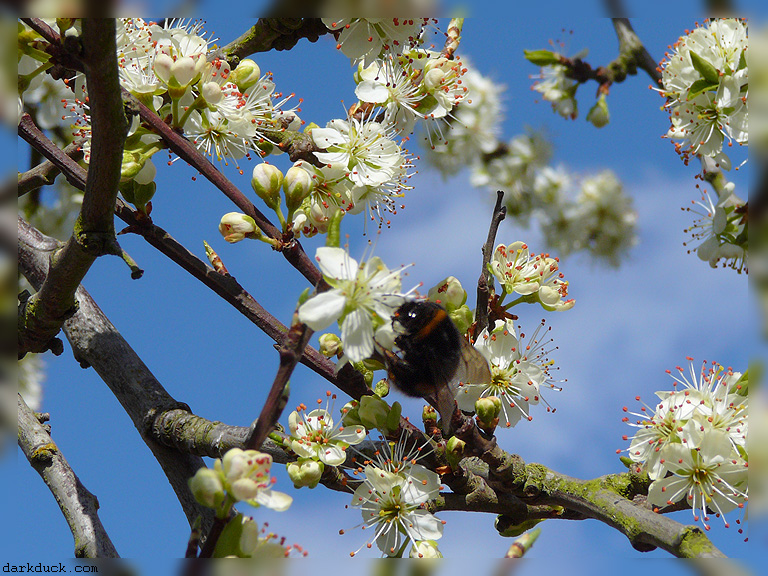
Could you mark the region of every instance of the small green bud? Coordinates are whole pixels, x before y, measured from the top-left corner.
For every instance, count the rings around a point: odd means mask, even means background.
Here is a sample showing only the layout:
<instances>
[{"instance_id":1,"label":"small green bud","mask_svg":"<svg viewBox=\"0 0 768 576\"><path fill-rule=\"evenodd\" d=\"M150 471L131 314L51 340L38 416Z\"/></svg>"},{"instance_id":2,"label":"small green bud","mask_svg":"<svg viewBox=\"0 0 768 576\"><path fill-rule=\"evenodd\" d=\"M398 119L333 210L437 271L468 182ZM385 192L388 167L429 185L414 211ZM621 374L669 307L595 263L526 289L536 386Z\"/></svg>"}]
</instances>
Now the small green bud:
<instances>
[{"instance_id":1,"label":"small green bud","mask_svg":"<svg viewBox=\"0 0 768 576\"><path fill-rule=\"evenodd\" d=\"M252 176L251 185L255 192L266 204L270 208L274 210L278 208L280 203L280 190L283 180L283 173L276 167L266 163L261 163L254 167Z\"/></svg>"},{"instance_id":2,"label":"small green bud","mask_svg":"<svg viewBox=\"0 0 768 576\"><path fill-rule=\"evenodd\" d=\"M447 440L445 451L445 455L451 468L454 470L458 469L460 461L464 458L466 443L453 435Z\"/></svg>"},{"instance_id":3,"label":"small green bud","mask_svg":"<svg viewBox=\"0 0 768 576\"><path fill-rule=\"evenodd\" d=\"M546 50L524 50L525 58L533 64L543 67L556 64L560 61L560 54Z\"/></svg>"},{"instance_id":4,"label":"small green bud","mask_svg":"<svg viewBox=\"0 0 768 576\"><path fill-rule=\"evenodd\" d=\"M632 469L633 463L633 461L628 457L624 456L620 456L619 459L624 466L629 469Z\"/></svg>"},{"instance_id":5,"label":"small green bud","mask_svg":"<svg viewBox=\"0 0 768 576\"><path fill-rule=\"evenodd\" d=\"M319 339L319 351L328 358L335 356L340 357L343 349L341 339L336 334L328 333L323 333Z\"/></svg>"},{"instance_id":6,"label":"small green bud","mask_svg":"<svg viewBox=\"0 0 768 576\"><path fill-rule=\"evenodd\" d=\"M298 461L287 464L286 469L289 476L296 488L307 487L311 489L316 487L320 480L324 470L324 463L308 459L301 459Z\"/></svg>"},{"instance_id":7,"label":"small green bud","mask_svg":"<svg viewBox=\"0 0 768 576\"><path fill-rule=\"evenodd\" d=\"M428 299L433 302L441 303L449 312L465 303L467 298L467 294L460 283L459 280L452 276L449 276L428 290Z\"/></svg>"},{"instance_id":8,"label":"small green bud","mask_svg":"<svg viewBox=\"0 0 768 576\"><path fill-rule=\"evenodd\" d=\"M286 172L283 184L283 188L285 192L286 202L289 212L293 212L300 207L303 201L312 191L314 187L314 183L309 173L299 166L293 166Z\"/></svg>"},{"instance_id":9,"label":"small green bud","mask_svg":"<svg viewBox=\"0 0 768 576\"><path fill-rule=\"evenodd\" d=\"M587 114L586 119L596 127L601 128L608 124L610 120L610 116L605 94L601 94L597 101Z\"/></svg>"},{"instance_id":10,"label":"small green bud","mask_svg":"<svg viewBox=\"0 0 768 576\"><path fill-rule=\"evenodd\" d=\"M438 416L435 410L432 406L424 405L422 412L422 420L425 430L429 431L433 428L437 427Z\"/></svg>"},{"instance_id":11,"label":"small green bud","mask_svg":"<svg viewBox=\"0 0 768 576\"><path fill-rule=\"evenodd\" d=\"M374 394L382 398L386 397L390 390L389 380L385 379L380 379L376 384L374 388Z\"/></svg>"},{"instance_id":12,"label":"small green bud","mask_svg":"<svg viewBox=\"0 0 768 576\"><path fill-rule=\"evenodd\" d=\"M474 321L474 316L470 308L465 304L448 313L449 317L453 321L460 333L464 334L467 332Z\"/></svg>"},{"instance_id":13,"label":"small green bud","mask_svg":"<svg viewBox=\"0 0 768 576\"><path fill-rule=\"evenodd\" d=\"M502 402L498 397L493 396L479 398L475 404L475 411L479 420L484 423L492 426L498 417L502 408Z\"/></svg>"},{"instance_id":14,"label":"small green bud","mask_svg":"<svg viewBox=\"0 0 768 576\"><path fill-rule=\"evenodd\" d=\"M230 243L235 243L241 241L246 238L258 239L262 234L255 222L251 217L241 213L232 212L222 216L219 226L219 231L226 241Z\"/></svg>"},{"instance_id":15,"label":"small green bud","mask_svg":"<svg viewBox=\"0 0 768 576\"><path fill-rule=\"evenodd\" d=\"M221 504L225 497L225 493L220 473L212 469L203 467L198 469L194 476L188 481L190 489L197 502L209 508L214 508Z\"/></svg>"},{"instance_id":16,"label":"small green bud","mask_svg":"<svg viewBox=\"0 0 768 576\"><path fill-rule=\"evenodd\" d=\"M259 67L252 59L245 59L240 61L235 69L230 76L230 81L234 82L237 85L240 92L244 92L256 84L259 80L261 76L261 72Z\"/></svg>"}]
</instances>

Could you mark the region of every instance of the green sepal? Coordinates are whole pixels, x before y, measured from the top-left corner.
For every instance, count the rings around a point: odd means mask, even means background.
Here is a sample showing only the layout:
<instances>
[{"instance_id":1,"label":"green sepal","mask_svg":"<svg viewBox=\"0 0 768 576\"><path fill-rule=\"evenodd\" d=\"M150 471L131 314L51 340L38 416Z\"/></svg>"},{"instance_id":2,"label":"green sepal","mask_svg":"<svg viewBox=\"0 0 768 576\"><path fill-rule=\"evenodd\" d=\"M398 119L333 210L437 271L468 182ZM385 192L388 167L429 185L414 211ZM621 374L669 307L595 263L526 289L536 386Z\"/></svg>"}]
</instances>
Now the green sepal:
<instances>
[{"instance_id":1,"label":"green sepal","mask_svg":"<svg viewBox=\"0 0 768 576\"><path fill-rule=\"evenodd\" d=\"M690 86L687 97L688 100L692 100L699 95L705 92L717 89L719 84L718 82L713 83L703 78L696 81Z\"/></svg>"},{"instance_id":2,"label":"green sepal","mask_svg":"<svg viewBox=\"0 0 768 576\"><path fill-rule=\"evenodd\" d=\"M708 61L692 50L689 53L693 67L700 73L703 78L711 83L719 84L719 74L716 68Z\"/></svg>"}]
</instances>

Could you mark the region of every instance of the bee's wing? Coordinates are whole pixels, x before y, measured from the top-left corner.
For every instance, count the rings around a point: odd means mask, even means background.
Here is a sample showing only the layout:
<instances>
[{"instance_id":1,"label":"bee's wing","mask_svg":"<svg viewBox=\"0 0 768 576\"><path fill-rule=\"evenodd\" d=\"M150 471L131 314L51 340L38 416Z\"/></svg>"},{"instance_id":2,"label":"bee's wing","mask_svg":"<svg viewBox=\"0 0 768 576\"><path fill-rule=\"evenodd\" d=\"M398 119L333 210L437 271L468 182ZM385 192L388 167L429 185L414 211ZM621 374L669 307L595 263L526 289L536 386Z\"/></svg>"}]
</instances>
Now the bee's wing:
<instances>
[{"instance_id":1,"label":"bee's wing","mask_svg":"<svg viewBox=\"0 0 768 576\"><path fill-rule=\"evenodd\" d=\"M460 383L491 383L491 372L486 360L465 338L461 337L461 354L456 371L451 375L446 375L445 382L448 386L438 386L434 395L438 410L443 421L443 431L446 436L449 432L449 424L455 408L455 399Z\"/></svg>"},{"instance_id":2,"label":"bee's wing","mask_svg":"<svg viewBox=\"0 0 768 576\"><path fill-rule=\"evenodd\" d=\"M459 383L485 384L490 383L492 377L488 363L481 353L464 338L462 336L461 341L461 357L457 371L452 380L451 386L455 396Z\"/></svg>"}]
</instances>

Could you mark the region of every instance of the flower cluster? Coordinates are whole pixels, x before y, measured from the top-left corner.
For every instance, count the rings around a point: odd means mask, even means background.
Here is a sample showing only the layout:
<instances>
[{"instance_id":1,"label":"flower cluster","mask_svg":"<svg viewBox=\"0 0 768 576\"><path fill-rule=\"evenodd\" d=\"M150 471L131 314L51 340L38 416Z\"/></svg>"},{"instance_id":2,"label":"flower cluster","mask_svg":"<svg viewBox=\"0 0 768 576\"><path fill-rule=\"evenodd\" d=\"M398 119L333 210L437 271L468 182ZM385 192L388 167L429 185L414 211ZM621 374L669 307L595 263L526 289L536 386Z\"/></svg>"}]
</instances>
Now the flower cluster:
<instances>
[{"instance_id":1,"label":"flower cluster","mask_svg":"<svg viewBox=\"0 0 768 576\"><path fill-rule=\"evenodd\" d=\"M425 18L404 19L396 18L345 18L341 19L323 18L323 22L330 31L338 32L338 41L337 48L344 54L355 62L360 61L366 66L382 55L382 53L399 47L406 48L416 44L424 26L429 20Z\"/></svg>"},{"instance_id":2,"label":"flower cluster","mask_svg":"<svg viewBox=\"0 0 768 576\"><path fill-rule=\"evenodd\" d=\"M403 301L404 295L400 293L402 268L391 270L376 256L359 265L344 249L331 247L319 247L316 253L316 259L326 281L331 285L332 289L315 295L299 307L298 314L300 320L314 330L322 330L335 321L340 323L343 349L346 358L353 362L359 362L369 357L374 350L374 333L378 342L392 342L394 338L392 334L391 318L395 310Z\"/></svg>"},{"instance_id":3,"label":"flower cluster","mask_svg":"<svg viewBox=\"0 0 768 576\"><path fill-rule=\"evenodd\" d=\"M723 515L737 507L742 508L747 500L747 425L748 401L746 376L725 368L713 362L708 368L705 362L698 374L691 363L688 377L683 368L677 367L678 376L673 375L675 391L656 392L659 402L652 408L643 407L636 422L625 421L638 429L632 438L628 449L629 457L640 470L647 472L652 482L649 491L649 501L656 507L670 506L683 500L691 507L695 521L700 521L708 529L709 514Z\"/></svg>"},{"instance_id":4,"label":"flower cluster","mask_svg":"<svg viewBox=\"0 0 768 576\"><path fill-rule=\"evenodd\" d=\"M427 159L445 174L455 174L462 167L475 164L482 155L493 152L498 147L498 138L503 120L501 101L501 94L505 87L484 76L468 64L466 57L463 61L467 69L462 78L466 93L464 98L447 119L449 129L443 131L444 141L433 141L431 146L426 147Z\"/></svg>"},{"instance_id":5,"label":"flower cluster","mask_svg":"<svg viewBox=\"0 0 768 576\"><path fill-rule=\"evenodd\" d=\"M442 536L444 523L425 509L424 504L440 495L440 482L437 474L417 463L418 448L408 451L403 440L397 443L383 443L373 460L368 460L355 473L365 475L353 496L351 506L360 508L363 518L363 528L373 528L374 534L370 540L375 540L378 547L387 557L403 557L407 546L411 543L410 555L414 557L439 557L436 542Z\"/></svg>"},{"instance_id":6,"label":"flower cluster","mask_svg":"<svg viewBox=\"0 0 768 576\"><path fill-rule=\"evenodd\" d=\"M547 310L569 310L575 303L574 299L562 300L568 295L568 282L563 280L563 275L559 270L559 262L557 258L553 258L546 254L531 254L526 244L519 241L506 246L500 245L495 249L489 266L489 270L499 282L505 294L518 293L525 301L538 302Z\"/></svg>"},{"instance_id":7,"label":"flower cluster","mask_svg":"<svg viewBox=\"0 0 768 576\"><path fill-rule=\"evenodd\" d=\"M297 462L288 464L287 470L296 487L307 486L311 488L316 486L324 470L324 465L337 466L343 464L346 459L346 449L363 441L366 436L366 429L361 426L346 426L335 424L329 410L318 408L307 413L305 405L301 405L289 415L289 426L290 432L289 445L298 457Z\"/></svg>"},{"instance_id":8,"label":"flower cluster","mask_svg":"<svg viewBox=\"0 0 768 576\"><path fill-rule=\"evenodd\" d=\"M698 216L691 227L685 230L698 244L692 248L701 260L708 262L712 267L716 267L719 261L723 261L723 266L728 266L740 272L747 268L748 251L747 220L743 201L734 194L735 183L726 183L716 205L712 200L708 192L704 192L700 201L692 201L693 207L685 208Z\"/></svg>"},{"instance_id":9,"label":"flower cluster","mask_svg":"<svg viewBox=\"0 0 768 576\"><path fill-rule=\"evenodd\" d=\"M215 461L213 469L200 468L189 482L190 488L197 501L205 506L214 508L219 518L226 518L233 504L239 501L244 501L255 507L264 506L279 511L284 511L292 504L292 498L286 494L270 489L275 480L270 476L272 456L253 450L244 450L232 447L222 458Z\"/></svg>"},{"instance_id":10,"label":"flower cluster","mask_svg":"<svg viewBox=\"0 0 768 576\"><path fill-rule=\"evenodd\" d=\"M632 198L624 192L622 184L611 170L605 170L597 174L582 179L579 192L574 201L562 199L546 208L547 216L544 221L544 231L548 244L557 249L563 255L580 250L586 250L595 257L614 266L618 265L621 256L637 243L636 229L637 215L633 207Z\"/></svg>"},{"instance_id":11,"label":"flower cluster","mask_svg":"<svg viewBox=\"0 0 768 576\"><path fill-rule=\"evenodd\" d=\"M427 120L440 119L445 120L448 114L467 97L468 90L461 79L466 70L459 58L450 60L436 52L417 49L411 49L398 54L391 53L365 67L361 64L356 75L358 84L355 92L360 101L382 107L384 111L384 122L393 126L398 133L406 135L412 132L417 119Z\"/></svg>"},{"instance_id":12,"label":"flower cluster","mask_svg":"<svg viewBox=\"0 0 768 576\"><path fill-rule=\"evenodd\" d=\"M699 155L713 158L725 170L731 169L731 160L723 148L724 143L734 141L741 145L748 145L748 112L747 107L748 87L747 26L745 21L733 18L710 20L679 39L673 46L674 50L662 63L662 88L660 92L667 100L665 107L670 113L671 127L666 136L679 142L675 147L687 164L691 155Z\"/></svg>"},{"instance_id":13,"label":"flower cluster","mask_svg":"<svg viewBox=\"0 0 768 576\"><path fill-rule=\"evenodd\" d=\"M543 99L551 103L553 110L565 118L575 119L578 114L577 101L575 97L578 85L575 81L568 76L568 67L556 63L542 67L540 75L536 76L537 80L531 88L541 94Z\"/></svg>"},{"instance_id":14,"label":"flower cluster","mask_svg":"<svg viewBox=\"0 0 768 576\"><path fill-rule=\"evenodd\" d=\"M547 358L548 351L542 348L552 340L544 341L538 340L538 333L543 323L538 328L531 339L531 344L526 345L516 334L513 322L509 320L497 320L492 330L484 329L478 337L475 347L488 362L492 377L491 382L480 383L464 382L460 383L456 400L461 410L469 412L477 412L481 421L491 422L493 427L497 424L494 420L498 418L498 424L507 427L515 426L522 418L531 421L530 406L539 404L542 399L541 394L541 387L557 389L551 379L552 362ZM485 415L486 408L492 413L489 417ZM487 402L488 399L498 399L498 402Z\"/></svg>"},{"instance_id":15,"label":"flower cluster","mask_svg":"<svg viewBox=\"0 0 768 576\"><path fill-rule=\"evenodd\" d=\"M271 532L267 532L266 523L260 527L252 518L238 513L224 528L218 540L213 554L213 558L255 558L264 559L283 558L295 556L307 556L307 552L299 545L285 545L285 539Z\"/></svg>"},{"instance_id":16,"label":"flower cluster","mask_svg":"<svg viewBox=\"0 0 768 576\"><path fill-rule=\"evenodd\" d=\"M261 156L271 152L273 147L273 134L300 122L291 111L284 112L279 108L286 100L275 104L275 85L267 75L262 76L258 65L253 60L243 59L233 71L223 59L208 61L209 41L203 36L202 23L171 19L162 26L137 18L121 18L116 21L117 55L121 85L145 105L162 117L169 117L172 126L190 139L201 151L222 161L235 160L254 152ZM135 123L128 136L124 158L123 183L134 179L153 155L162 147L157 136ZM65 103L70 114L75 117L76 134L86 139L84 146L86 162L89 156L90 124L85 77L81 73L69 84L70 94ZM67 33L77 33L77 28L70 28Z\"/></svg>"}]
</instances>

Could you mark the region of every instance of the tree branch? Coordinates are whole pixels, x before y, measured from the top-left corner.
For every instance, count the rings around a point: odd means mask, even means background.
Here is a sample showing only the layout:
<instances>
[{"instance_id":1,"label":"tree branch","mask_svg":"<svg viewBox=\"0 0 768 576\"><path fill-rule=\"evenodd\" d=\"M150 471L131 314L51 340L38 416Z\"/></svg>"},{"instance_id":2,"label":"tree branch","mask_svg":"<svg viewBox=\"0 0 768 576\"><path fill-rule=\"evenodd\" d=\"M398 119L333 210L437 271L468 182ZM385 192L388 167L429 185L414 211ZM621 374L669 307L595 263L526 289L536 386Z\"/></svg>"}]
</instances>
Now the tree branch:
<instances>
[{"instance_id":1,"label":"tree branch","mask_svg":"<svg viewBox=\"0 0 768 576\"><path fill-rule=\"evenodd\" d=\"M43 186L52 185L61 170L54 162L48 160L23 173L18 174L17 186L18 198ZM37 150L37 144L43 144L40 140L35 141L31 136L36 132L42 135L38 128L31 122L31 118L25 113L19 126L19 134ZM83 157L82 140L76 139L64 148L60 152L75 162ZM57 153L54 157L61 158Z\"/></svg>"},{"instance_id":2,"label":"tree branch","mask_svg":"<svg viewBox=\"0 0 768 576\"><path fill-rule=\"evenodd\" d=\"M609 64L609 68L613 68L617 70L622 67L623 63L630 62L647 73L657 86L661 86L661 73L658 67L658 61L653 58L644 46L637 35L634 31L628 18L612 18L617 37L619 41L619 49L620 55L613 63Z\"/></svg>"},{"instance_id":3,"label":"tree branch","mask_svg":"<svg viewBox=\"0 0 768 576\"><path fill-rule=\"evenodd\" d=\"M99 504L95 496L84 487L47 431L19 394L18 399L18 443L32 467L41 477L55 498L71 530L75 544L74 557L79 558L119 558L118 554L98 516Z\"/></svg>"},{"instance_id":4,"label":"tree branch","mask_svg":"<svg viewBox=\"0 0 768 576\"><path fill-rule=\"evenodd\" d=\"M116 51L114 20L84 19L82 35L83 58L92 120L92 151L82 208L71 239L52 256L50 271L40 290L20 307L18 340L19 358L30 352L41 352L51 348L53 340L64 322L75 311L75 291L97 257L108 253L122 255L114 235L114 205L118 190L124 142L128 127L123 111L116 57L105 58L104 54L114 55Z\"/></svg>"},{"instance_id":5,"label":"tree branch","mask_svg":"<svg viewBox=\"0 0 768 576\"><path fill-rule=\"evenodd\" d=\"M151 427L157 414L180 407L189 410L186 405L180 404L171 397L90 297L81 285L76 294L80 309L73 317L65 322L63 327L76 359L85 367L92 366L114 394L133 422L141 437L150 449L162 468L175 492L191 526L197 516L203 516L203 526L208 527L213 523L213 510L199 505L194 499L186 482L204 463L200 457L180 453L155 441L152 435ZM56 240L47 237L19 218L19 269L35 288L43 283L48 272L49 256L58 244Z\"/></svg>"},{"instance_id":6,"label":"tree branch","mask_svg":"<svg viewBox=\"0 0 768 576\"><path fill-rule=\"evenodd\" d=\"M524 504L561 506L580 517L596 519L622 532L637 550L646 551L659 547L679 558L725 558L698 526L685 526L632 500L639 494L647 494L647 483L637 476L630 474L614 474L591 480L579 480L555 472L540 464L527 464L517 455L507 453L496 444L496 439L483 436L470 418L457 411L453 416L452 426L456 431L456 436L465 442L467 453L478 457L488 468L476 467L471 472L485 479L492 491L475 492L473 506L492 504L501 500L501 494L517 496ZM512 501L513 511L500 506L495 512L515 515L519 507Z\"/></svg>"},{"instance_id":7,"label":"tree branch","mask_svg":"<svg viewBox=\"0 0 768 576\"><path fill-rule=\"evenodd\" d=\"M327 34L331 31L325 26L320 18L260 18L254 26L238 38L222 48L220 52L227 60L233 69L241 59L251 54L273 50L287 50L293 48L302 38L306 38L311 42L316 42L321 35Z\"/></svg>"}]
</instances>

